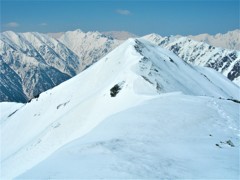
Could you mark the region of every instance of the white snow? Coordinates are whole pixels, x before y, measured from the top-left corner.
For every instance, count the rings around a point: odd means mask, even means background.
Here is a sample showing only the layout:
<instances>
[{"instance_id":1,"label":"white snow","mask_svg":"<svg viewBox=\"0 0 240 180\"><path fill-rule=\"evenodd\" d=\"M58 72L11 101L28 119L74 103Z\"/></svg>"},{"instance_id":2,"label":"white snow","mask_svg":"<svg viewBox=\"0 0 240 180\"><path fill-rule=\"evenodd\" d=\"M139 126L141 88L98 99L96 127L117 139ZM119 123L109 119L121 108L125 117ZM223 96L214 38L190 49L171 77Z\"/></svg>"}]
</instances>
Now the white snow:
<instances>
[{"instance_id":1,"label":"white snow","mask_svg":"<svg viewBox=\"0 0 240 180\"><path fill-rule=\"evenodd\" d=\"M238 128L239 106L235 103L217 99L204 97L196 97L173 93L160 96L155 99L146 101L142 104L138 106L111 116L106 119L92 131L85 136L74 141L61 148L45 160L19 177L23 179L31 178L38 179L45 179L49 178L56 179L112 179L116 178L125 179L160 179L164 178L177 179L237 179L239 176L239 132L234 128ZM232 147L225 142L231 140L236 147ZM224 113L227 113L229 121L226 124L226 118ZM216 146L218 143L221 147Z\"/></svg>"},{"instance_id":2,"label":"white snow","mask_svg":"<svg viewBox=\"0 0 240 180\"><path fill-rule=\"evenodd\" d=\"M0 124L2 124L3 120L8 118L8 116L10 116L14 114L18 110L25 105L21 103L7 102L1 102L0 105Z\"/></svg>"},{"instance_id":3,"label":"white snow","mask_svg":"<svg viewBox=\"0 0 240 180\"><path fill-rule=\"evenodd\" d=\"M239 131L238 123L239 111L239 104L226 99L239 99L239 88L220 74L206 68L197 68L186 63L172 53L143 40L129 39L102 59L78 75L54 88L41 94L39 98L33 100L25 105L10 117L4 116L1 125L1 167L1 178L5 179L20 178L49 178L157 178L161 177L166 178L219 178L218 173L222 173L223 177L233 178L237 177L239 141L238 137ZM120 88L115 97L111 97L111 92L116 85ZM236 147L231 147L225 142L230 139ZM219 144L222 148L215 145Z\"/></svg>"}]
</instances>

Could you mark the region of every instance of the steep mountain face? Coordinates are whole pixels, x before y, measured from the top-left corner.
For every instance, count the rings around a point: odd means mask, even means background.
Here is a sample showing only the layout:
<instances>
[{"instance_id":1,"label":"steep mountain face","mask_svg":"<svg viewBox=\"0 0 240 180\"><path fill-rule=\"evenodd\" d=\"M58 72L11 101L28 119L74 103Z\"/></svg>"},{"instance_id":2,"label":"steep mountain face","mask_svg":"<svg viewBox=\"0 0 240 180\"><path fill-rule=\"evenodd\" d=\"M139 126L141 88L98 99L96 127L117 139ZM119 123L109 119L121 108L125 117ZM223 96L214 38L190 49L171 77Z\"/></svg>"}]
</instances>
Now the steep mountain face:
<instances>
[{"instance_id":1,"label":"steep mountain face","mask_svg":"<svg viewBox=\"0 0 240 180\"><path fill-rule=\"evenodd\" d=\"M9 31L1 33L0 46L1 74L0 73L1 79L0 85L1 89L0 96L0 101L5 101L26 102L30 99L51 88L72 77L81 71L79 57L64 45L58 41L43 34L37 33L16 33Z\"/></svg>"},{"instance_id":2,"label":"steep mountain face","mask_svg":"<svg viewBox=\"0 0 240 180\"><path fill-rule=\"evenodd\" d=\"M228 49L236 50L240 51L240 29L235 29L237 30L226 32L228 33L223 34L219 33L215 35L203 34L198 35L194 36L187 36L190 38L197 41L204 42L213 46L220 47Z\"/></svg>"},{"instance_id":3,"label":"steep mountain face","mask_svg":"<svg viewBox=\"0 0 240 180\"><path fill-rule=\"evenodd\" d=\"M122 43L122 41L118 40L115 39L109 36L104 35L98 32L84 32L79 29L78 30L72 31L68 31L58 38L58 40L64 44L79 56L82 61L81 67L84 69L88 67L100 59L116 47Z\"/></svg>"},{"instance_id":4,"label":"steep mountain face","mask_svg":"<svg viewBox=\"0 0 240 180\"><path fill-rule=\"evenodd\" d=\"M202 42L198 42L186 37L175 36L163 37L154 34L151 34L143 37L143 38L149 40L154 43L173 52L181 58L187 62L194 65L208 67L212 68L221 73L229 79L235 83L240 86L240 51L230 50L215 47Z\"/></svg>"},{"instance_id":5,"label":"steep mountain face","mask_svg":"<svg viewBox=\"0 0 240 180\"><path fill-rule=\"evenodd\" d=\"M1 109L5 110L1 118L1 147L5 147L1 150L1 178L6 179L18 177L22 179L51 178L77 179L86 178L154 178L218 178L221 171L221 177L230 178L237 178L238 170L239 131L238 122L239 113L237 100L239 100L239 87L217 72L209 68L197 67L188 64L172 53L142 39L129 39L106 56L78 75L54 88L43 93L37 98L26 104L15 104L1 103ZM194 159L194 163L189 163L189 159ZM215 171L205 171L209 168Z\"/></svg>"},{"instance_id":6,"label":"steep mountain face","mask_svg":"<svg viewBox=\"0 0 240 180\"><path fill-rule=\"evenodd\" d=\"M24 93L24 91L22 87L22 80L17 73L8 66L5 62L1 61L0 64L0 80L1 78L0 87L0 97L1 101L9 101L22 102L26 102L28 98Z\"/></svg>"}]
</instances>

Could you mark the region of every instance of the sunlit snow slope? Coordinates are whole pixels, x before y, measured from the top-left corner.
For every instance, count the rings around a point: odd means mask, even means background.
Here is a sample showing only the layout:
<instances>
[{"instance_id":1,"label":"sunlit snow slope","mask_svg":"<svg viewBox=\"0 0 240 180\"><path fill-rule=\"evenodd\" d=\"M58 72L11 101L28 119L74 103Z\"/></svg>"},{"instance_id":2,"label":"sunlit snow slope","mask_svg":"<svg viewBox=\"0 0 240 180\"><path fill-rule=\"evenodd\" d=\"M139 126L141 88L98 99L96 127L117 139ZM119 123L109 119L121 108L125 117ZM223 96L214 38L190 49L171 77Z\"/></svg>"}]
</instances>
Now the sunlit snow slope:
<instances>
[{"instance_id":1,"label":"sunlit snow slope","mask_svg":"<svg viewBox=\"0 0 240 180\"><path fill-rule=\"evenodd\" d=\"M43 93L36 99L25 105L13 105L6 103L1 103L1 111L11 106L13 110L7 115L3 115L1 121L1 178L68 178L112 178L116 177L133 178L169 178L192 178L196 177L209 178L218 178L220 173L227 178L234 178L238 176L239 128L238 124L239 110L239 87L217 72L208 68L194 67L186 63L170 52L143 40L129 39L98 62L80 74L54 88Z\"/></svg>"},{"instance_id":2,"label":"sunlit snow slope","mask_svg":"<svg viewBox=\"0 0 240 180\"><path fill-rule=\"evenodd\" d=\"M111 179L116 178L131 179L135 178L146 179L161 179L165 178L178 179L182 178L195 179L237 179L239 176L239 137L237 134L239 112L238 111L239 105L235 103L206 97L196 97L177 94L166 94L152 100L146 101L142 104L138 106L116 114L107 118L96 128L84 137L80 138L61 148L47 159L32 169L23 174L18 178L32 178L36 179L45 178L67 179L82 178L87 179L91 178L98 179L104 178Z\"/></svg>"}]
</instances>

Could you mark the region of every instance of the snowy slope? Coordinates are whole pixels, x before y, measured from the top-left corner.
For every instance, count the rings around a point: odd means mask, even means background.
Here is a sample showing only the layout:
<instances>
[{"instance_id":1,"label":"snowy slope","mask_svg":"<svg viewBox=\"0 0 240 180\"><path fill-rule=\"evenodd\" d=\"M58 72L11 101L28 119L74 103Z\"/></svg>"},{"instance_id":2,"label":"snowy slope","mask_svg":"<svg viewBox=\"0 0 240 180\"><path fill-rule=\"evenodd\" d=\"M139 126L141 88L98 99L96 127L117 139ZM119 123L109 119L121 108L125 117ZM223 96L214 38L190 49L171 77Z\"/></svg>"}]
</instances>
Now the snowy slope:
<instances>
[{"instance_id":1,"label":"snowy slope","mask_svg":"<svg viewBox=\"0 0 240 180\"><path fill-rule=\"evenodd\" d=\"M0 95L0 101L5 101L26 102L30 99L72 77L81 71L79 57L64 45L58 41L46 35L38 33L15 33L11 31L7 31L2 33L1 32L0 45L0 73L1 78L0 87L1 88Z\"/></svg>"},{"instance_id":2,"label":"snowy slope","mask_svg":"<svg viewBox=\"0 0 240 180\"><path fill-rule=\"evenodd\" d=\"M148 40L156 44L173 52L188 63L199 66L209 67L214 69L221 73L229 79L235 83L240 86L240 51L231 50L214 47L202 42L195 41L191 39L186 37L176 36L162 37L158 35L154 34L150 34L143 37L143 38Z\"/></svg>"},{"instance_id":3,"label":"snowy slope","mask_svg":"<svg viewBox=\"0 0 240 180\"><path fill-rule=\"evenodd\" d=\"M228 49L236 50L240 51L240 29L235 29L237 30L226 32L228 33L223 34L219 33L215 35L203 34L198 35L194 36L187 36L190 38L194 40L207 43L213 46L220 47Z\"/></svg>"},{"instance_id":4,"label":"snowy slope","mask_svg":"<svg viewBox=\"0 0 240 180\"><path fill-rule=\"evenodd\" d=\"M237 179L239 176L239 138L237 129L239 123L238 119L239 115L239 105L235 103L206 97L196 97L177 94L166 94L152 100L149 100L138 106L111 116L106 119L92 131L85 136L74 141L61 148L45 160L19 177L23 179L31 178L38 179L46 178L61 179L137 179L161 179L165 178L176 179ZM231 147L228 141L233 143L235 147Z\"/></svg>"},{"instance_id":5,"label":"snowy slope","mask_svg":"<svg viewBox=\"0 0 240 180\"><path fill-rule=\"evenodd\" d=\"M88 67L100 59L116 47L122 43L122 41L113 38L109 36L107 36L96 31L97 32L86 32L86 33L79 29L78 29L74 31L68 31L62 34L58 39L58 40L64 44L74 52L81 58L82 62L81 66L83 69Z\"/></svg>"},{"instance_id":6,"label":"snowy slope","mask_svg":"<svg viewBox=\"0 0 240 180\"><path fill-rule=\"evenodd\" d=\"M222 75L208 68L194 67L186 63L170 52L143 40L129 39L95 64L78 75L54 88L43 93L38 98L33 100L22 107L13 107L15 113L7 116L1 121L1 147L5 147L1 150L1 178L21 177L38 178L50 177L63 178L80 178L90 176L88 169L93 169L85 163L86 169L78 173L80 168L73 166L63 174L56 169L40 174L45 167L40 165L40 169L27 172L40 162L47 163L52 163L52 158L59 157L59 153L64 155L66 151L59 149L68 143L90 133L96 134L95 127L114 117L116 113L120 112L120 118L127 116L126 121L121 122L131 122L132 114L139 113L142 109L146 109L146 116L138 116L142 122L136 124L141 127L138 132L144 129L150 133L154 127L160 127L163 121L155 122L154 117L158 117L162 113L164 118L171 108L174 113L179 108L180 113L175 114L169 120L173 121L178 116L181 122L176 124L176 129L186 128L181 137L184 141L172 140L178 148L184 147L192 131L190 126L182 126L192 122L194 126L193 130L199 126L193 122L203 120L206 124L199 130L209 127L200 135L193 133L195 139L185 147L194 146L197 140L201 140L200 149L205 147L206 153L213 154L212 165L219 163L216 159L224 155L213 143L226 140L231 137L236 147L231 149L227 144L221 145L227 148L226 155L232 154L235 158L239 146L236 137L239 129L236 125L239 105L227 99L239 99L239 88ZM115 162L120 169L116 173L110 173L108 177L115 177L121 174L127 177L137 177L136 172L141 172L142 169L138 167L143 159L139 156L139 161L133 161L135 175L128 175L131 171L131 160L135 158L134 153L127 152L117 157L109 156L109 163L105 164L108 168L104 169L108 172L112 172L111 159L117 158ZM114 139L109 145L115 144L119 147L118 140L114 141L115 136L128 137L124 132L130 131L126 126L119 127L114 123L109 125L109 137ZM225 166L219 167L219 170L223 170L227 177L235 177L236 173L234 166L238 163L231 159L224 159ZM88 162L100 162L102 153L101 147L97 151L101 156L90 155L83 158ZM144 152L149 145L145 143L144 134L139 136L136 143L140 143L140 151ZM152 157L158 157L154 150L150 153L147 166L153 162L155 168L161 160L155 162ZM147 114L152 109L156 114L152 113L151 120L159 125L152 123L145 127L148 121ZM130 168L127 174L120 168L126 163L130 163ZM160 138L150 141L151 147L155 142L156 148L161 148L159 142ZM184 161L175 156L171 162L181 165ZM168 131L162 130L162 137L175 132L175 128ZM220 139L203 140L211 133ZM187 175L194 176L198 172L185 169ZM205 155L198 150L194 156L198 159ZM157 108L158 103L162 108L167 100L169 109ZM120 135L111 132L115 129L111 126L118 128ZM94 173L98 174L102 170L99 165ZM73 155L68 160L74 164L73 159L78 158ZM1 109L5 109L7 104L1 104ZM147 176L144 172L138 176L143 177ZM123 150L135 152L133 148ZM162 102L161 98L166 95L166 99ZM126 140L127 144L131 146L131 141ZM61 163L64 158L57 158ZM127 110L136 107L132 112ZM133 120L133 125L129 129L135 125L136 120ZM206 106L206 102L210 102L208 108ZM152 108L144 108L145 104ZM83 143L80 138L77 143ZM133 133L139 129L132 129ZM195 149L188 149L193 153ZM124 127L126 131L120 132ZM198 118L198 114L204 114ZM207 151L210 145L211 151ZM226 131L222 128L216 127L225 127ZM209 109L209 113L204 110ZM154 171L158 173L158 168ZM54 167L61 168L59 165ZM219 121L214 124L215 120ZM233 172L232 176L228 175Z\"/></svg>"},{"instance_id":7,"label":"snowy slope","mask_svg":"<svg viewBox=\"0 0 240 180\"><path fill-rule=\"evenodd\" d=\"M4 122L4 120L8 118L9 116L10 118L13 114L17 112L17 110L24 106L25 105L21 103L7 102L1 102L0 111L0 124Z\"/></svg>"}]
</instances>

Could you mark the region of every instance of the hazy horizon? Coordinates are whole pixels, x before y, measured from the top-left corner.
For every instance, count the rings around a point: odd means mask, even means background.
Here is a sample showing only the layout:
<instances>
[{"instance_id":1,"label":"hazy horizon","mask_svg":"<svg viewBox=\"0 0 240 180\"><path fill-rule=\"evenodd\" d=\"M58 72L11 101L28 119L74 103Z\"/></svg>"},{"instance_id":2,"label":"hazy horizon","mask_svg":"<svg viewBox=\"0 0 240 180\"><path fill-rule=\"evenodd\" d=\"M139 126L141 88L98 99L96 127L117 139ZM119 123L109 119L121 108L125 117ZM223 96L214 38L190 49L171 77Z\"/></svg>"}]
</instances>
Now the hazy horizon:
<instances>
[{"instance_id":1,"label":"hazy horizon","mask_svg":"<svg viewBox=\"0 0 240 180\"><path fill-rule=\"evenodd\" d=\"M138 36L142 36L154 33L159 35L163 35L155 32L152 32L147 34L143 34L141 35L133 33L128 31L122 30L116 30L100 31L96 30L86 31L80 28L76 28L78 29L72 29L65 31L50 32L46 32L32 31L19 31L11 30L1 31L1 33L4 32L8 31L12 31L18 33L35 32L37 32L45 34L52 34L63 33L68 31L72 31L81 30L81 31L86 33L87 32L98 32L102 33L111 32L124 32L132 34ZM204 34L208 34L213 36L220 33L222 34L226 34L226 33L238 30L240 30L240 28L237 29L229 30L225 32L220 32L213 34L212 34L205 32L197 34L184 34L185 36L189 36L193 35L194 36ZM176 35L183 35L181 34L171 34L167 36Z\"/></svg>"},{"instance_id":2,"label":"hazy horizon","mask_svg":"<svg viewBox=\"0 0 240 180\"><path fill-rule=\"evenodd\" d=\"M10 30L17 32L34 32L49 33L64 32L79 29L86 31L97 31L101 32L108 31L126 31L141 36L146 34L155 33L165 36L168 35L194 35L207 33L212 35L219 33L225 33L239 28L239 1L235 0L212 0L208 1L192 0L173 0L167 1L163 0L147 1L140 1L136 0L126 1L113 1L109 0L101 1L72 0L68 1L64 0L22 0L18 1L14 0L3 0L1 3L1 32Z\"/></svg>"}]
</instances>

